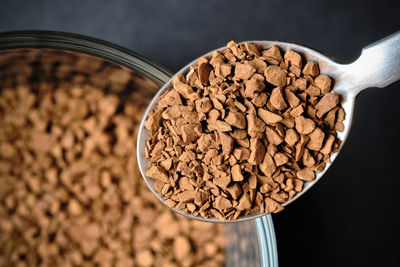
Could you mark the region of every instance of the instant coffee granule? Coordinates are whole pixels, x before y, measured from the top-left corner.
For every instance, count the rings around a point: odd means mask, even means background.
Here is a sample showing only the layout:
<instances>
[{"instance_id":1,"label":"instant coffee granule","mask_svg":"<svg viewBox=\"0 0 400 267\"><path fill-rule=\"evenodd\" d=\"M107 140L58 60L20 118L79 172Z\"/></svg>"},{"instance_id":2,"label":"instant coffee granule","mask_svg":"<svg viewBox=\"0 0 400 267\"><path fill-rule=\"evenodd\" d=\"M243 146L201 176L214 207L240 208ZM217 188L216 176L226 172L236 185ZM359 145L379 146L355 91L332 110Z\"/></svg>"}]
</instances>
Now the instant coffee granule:
<instances>
[{"instance_id":1,"label":"instant coffee granule","mask_svg":"<svg viewBox=\"0 0 400 267\"><path fill-rule=\"evenodd\" d=\"M10 81L1 78L0 103L0 266L155 266L159 267L184 266L222 266L225 261L225 245L222 225L202 223L186 219L165 208L148 189L142 180L136 161L136 131L147 102L136 102L149 100L150 94L143 90L137 90L132 97L119 97L119 92L129 83L143 84L143 79L133 76L121 69L112 71L104 65L93 66L91 61L87 62L80 60L70 72L64 73L68 66L58 65L57 71L53 74L55 63L42 64L39 59L35 58L30 66L37 66L43 73L26 65L18 66L17 75L10 75ZM88 76L98 82L107 80L112 82L106 88L85 84ZM80 74L78 66L87 69L94 68L92 75ZM32 75L43 77L53 77L54 83L39 80ZM34 84L20 85L20 79L27 81L35 81ZM125 81L120 87L115 81Z\"/></svg>"},{"instance_id":2,"label":"instant coffee granule","mask_svg":"<svg viewBox=\"0 0 400 267\"><path fill-rule=\"evenodd\" d=\"M344 131L345 112L340 106L340 95L331 92L332 78L320 73L318 63L310 61L303 65L302 55L289 49L282 55L279 47L273 46L264 50L252 43L238 44L231 41L223 51L214 52L211 58L200 58L196 65L192 66L186 76L180 74L175 77L172 83L172 89L162 95L155 110L151 111L145 125L149 135L146 145L145 157L150 161L146 176L155 179L154 189L162 194L168 205L196 216L217 218L223 220L233 220L253 212L268 213L276 213L283 209L282 203L292 199L297 193L302 191L304 181L313 181L316 172L323 171L330 158L330 154L338 151L341 142L337 137L337 131Z\"/></svg>"}]
</instances>

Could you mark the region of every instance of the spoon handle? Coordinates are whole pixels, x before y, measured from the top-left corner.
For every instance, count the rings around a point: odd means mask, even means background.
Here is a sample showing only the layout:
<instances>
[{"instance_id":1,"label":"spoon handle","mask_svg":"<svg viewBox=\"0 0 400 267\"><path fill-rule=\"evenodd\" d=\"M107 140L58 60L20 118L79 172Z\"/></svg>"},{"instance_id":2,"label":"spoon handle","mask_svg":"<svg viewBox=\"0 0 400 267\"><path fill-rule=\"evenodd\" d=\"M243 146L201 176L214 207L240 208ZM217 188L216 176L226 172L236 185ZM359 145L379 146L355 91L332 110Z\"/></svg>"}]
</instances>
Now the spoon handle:
<instances>
[{"instance_id":1,"label":"spoon handle","mask_svg":"<svg viewBox=\"0 0 400 267\"><path fill-rule=\"evenodd\" d=\"M376 87L383 88L399 80L400 80L400 30L390 35L363 48L361 55L356 61L347 66L351 76L353 84L357 89L356 94L364 89L371 87Z\"/></svg>"}]
</instances>

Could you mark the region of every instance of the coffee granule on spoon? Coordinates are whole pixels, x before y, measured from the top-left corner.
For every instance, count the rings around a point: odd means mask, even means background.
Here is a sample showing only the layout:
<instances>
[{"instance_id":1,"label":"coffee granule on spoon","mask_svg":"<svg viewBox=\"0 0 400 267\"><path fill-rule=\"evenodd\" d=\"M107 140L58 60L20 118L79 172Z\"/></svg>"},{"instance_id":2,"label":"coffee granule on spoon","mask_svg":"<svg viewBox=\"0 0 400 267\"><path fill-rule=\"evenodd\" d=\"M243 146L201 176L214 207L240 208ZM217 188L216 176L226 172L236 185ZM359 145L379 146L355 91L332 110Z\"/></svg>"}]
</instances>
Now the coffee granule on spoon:
<instances>
[{"instance_id":1,"label":"coffee granule on spoon","mask_svg":"<svg viewBox=\"0 0 400 267\"><path fill-rule=\"evenodd\" d=\"M187 213L206 218L213 217L223 220L233 220L253 212L268 213L276 213L283 209L282 204L291 199L303 189L303 182L315 180L315 173L325 169L326 164L330 162L330 154L338 151L341 142L337 137L337 131L343 131L344 110L340 106L340 95L331 92L332 82L329 76L320 73L318 63L310 61L304 65L300 54L289 49L282 57L279 47L273 46L264 50L256 44L249 43L239 44L231 41L223 51L214 52L211 58L200 58L185 76L179 73L172 82L172 89L161 96L157 108L151 112L144 126L149 132L145 155L150 164L145 176L155 179L155 189L162 194L168 205Z\"/></svg>"}]
</instances>

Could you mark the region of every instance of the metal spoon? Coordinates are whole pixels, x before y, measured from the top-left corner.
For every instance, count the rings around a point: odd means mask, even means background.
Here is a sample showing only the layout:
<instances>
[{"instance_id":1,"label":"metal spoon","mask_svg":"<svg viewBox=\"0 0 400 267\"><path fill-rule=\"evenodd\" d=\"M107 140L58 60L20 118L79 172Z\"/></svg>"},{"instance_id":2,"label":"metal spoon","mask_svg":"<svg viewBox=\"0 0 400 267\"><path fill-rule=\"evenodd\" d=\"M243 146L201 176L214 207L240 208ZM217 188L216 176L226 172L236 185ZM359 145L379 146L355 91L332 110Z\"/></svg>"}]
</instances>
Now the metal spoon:
<instances>
[{"instance_id":1,"label":"metal spoon","mask_svg":"<svg viewBox=\"0 0 400 267\"><path fill-rule=\"evenodd\" d=\"M342 100L341 105L347 114L344 122L345 129L343 133L338 133L338 137L343 141L340 150L350 131L355 103L356 96L364 89L372 87L382 88L400 80L400 31L371 44L363 49L359 58L354 62L350 64L340 64L334 61L330 58L309 48L295 44L282 42L270 41L246 41L259 44L264 49L268 49L273 45L277 45L284 52L290 49L299 53L308 61L313 61L319 64L321 74L325 74L333 78L334 82L333 92L338 93ZM159 90L150 103L143 117L138 134L137 149L137 155L139 167L142 175L145 181L151 190L158 198L163 203L174 211L189 218L207 222L222 222L215 218L203 218L199 216L194 216L166 205L161 194L156 192L154 188L154 180L145 176L149 164L148 160L144 158L145 144L148 136L148 132L143 125L148 116L148 112L156 108L160 96L166 91L171 89L172 85L172 81L175 75L182 73L185 75L189 72L189 67L197 62L197 59L184 67L176 74ZM327 164L326 168L321 172L316 173L316 177L313 181L305 182L303 190L292 199L282 204L284 207L297 199L319 181L337 157L338 153L331 154L331 164ZM265 215L258 212L241 217L234 221L225 221L228 222L234 222L250 220ZM211 51L203 56L210 58L214 51ZM218 51L226 48L219 48Z\"/></svg>"}]
</instances>

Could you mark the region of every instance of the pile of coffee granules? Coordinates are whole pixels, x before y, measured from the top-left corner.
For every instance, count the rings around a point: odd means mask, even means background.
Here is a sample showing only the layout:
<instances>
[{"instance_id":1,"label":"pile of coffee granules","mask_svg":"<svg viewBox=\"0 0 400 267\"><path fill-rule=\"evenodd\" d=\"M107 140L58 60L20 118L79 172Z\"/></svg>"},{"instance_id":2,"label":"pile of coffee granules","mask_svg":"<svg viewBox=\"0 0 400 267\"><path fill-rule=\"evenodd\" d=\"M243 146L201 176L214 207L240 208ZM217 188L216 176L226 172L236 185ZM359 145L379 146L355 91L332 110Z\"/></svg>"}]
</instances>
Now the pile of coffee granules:
<instances>
[{"instance_id":1,"label":"pile of coffee granules","mask_svg":"<svg viewBox=\"0 0 400 267\"><path fill-rule=\"evenodd\" d=\"M241 216L245 216L253 212L268 213L276 213L283 209L281 204L293 198L297 193L302 191L304 181L312 181L315 177L315 172L322 171L330 160L330 154L338 151L340 144L336 131L344 131L345 111L339 106L340 96L330 92L333 83L328 76L319 73L319 65L315 62L307 62L304 67L301 55L291 50L285 52L283 58L278 46L273 46L264 51L256 44L247 43L239 45L231 40L225 50L214 53L211 58L200 58L195 66L191 67L186 77L181 74L177 75L173 81L173 88L161 96L157 108L151 112L145 126L149 133L145 155L150 165L145 176L155 179L155 189L162 194L168 205L196 216L217 218L223 220L234 220Z\"/></svg>"},{"instance_id":2,"label":"pile of coffee granules","mask_svg":"<svg viewBox=\"0 0 400 267\"><path fill-rule=\"evenodd\" d=\"M93 66L93 60L76 62L73 69L63 74L68 66L50 62L44 64L34 58L35 64L28 64L17 67L15 74L9 74L10 81L1 80L0 101L0 266L165 266L223 266L225 259L224 235L222 225L202 223L189 220L166 209L148 189L144 183L136 164L136 132L142 114L151 94L142 89L133 92L132 97L117 98L117 93L126 86L134 84L146 85L143 79L130 76L126 70L111 69L104 65ZM107 81L107 89L83 84L89 78L94 77L95 82ZM54 84L31 77L35 73L41 77L54 77ZM83 70L94 69L90 75L79 71L78 67ZM21 81L35 81L35 84L19 85ZM40 74L30 66L35 66L46 73ZM125 81L120 87L115 81ZM76 86L72 81L80 82Z\"/></svg>"}]
</instances>

